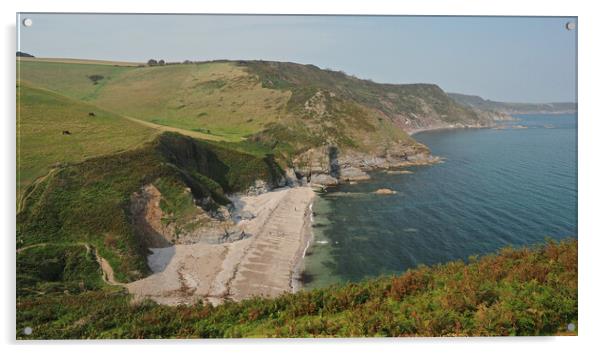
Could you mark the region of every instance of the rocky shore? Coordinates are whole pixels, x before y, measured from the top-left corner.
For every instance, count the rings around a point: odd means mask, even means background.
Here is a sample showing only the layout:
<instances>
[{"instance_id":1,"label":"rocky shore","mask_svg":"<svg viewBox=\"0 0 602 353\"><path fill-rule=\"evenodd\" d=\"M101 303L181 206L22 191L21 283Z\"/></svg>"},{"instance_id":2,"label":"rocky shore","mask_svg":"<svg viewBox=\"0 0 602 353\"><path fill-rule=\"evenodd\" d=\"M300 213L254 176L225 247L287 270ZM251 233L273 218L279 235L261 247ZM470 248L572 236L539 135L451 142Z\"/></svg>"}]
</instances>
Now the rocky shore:
<instances>
[{"instance_id":1,"label":"rocky shore","mask_svg":"<svg viewBox=\"0 0 602 353\"><path fill-rule=\"evenodd\" d=\"M370 179L368 172L381 169L397 169L411 166L436 164L441 161L439 157L432 156L427 148L421 144L418 144L384 152L371 154L354 151L340 151L334 146L313 149L296 158L294 171L298 178L312 186L322 188L336 185L347 182L352 183Z\"/></svg>"}]
</instances>

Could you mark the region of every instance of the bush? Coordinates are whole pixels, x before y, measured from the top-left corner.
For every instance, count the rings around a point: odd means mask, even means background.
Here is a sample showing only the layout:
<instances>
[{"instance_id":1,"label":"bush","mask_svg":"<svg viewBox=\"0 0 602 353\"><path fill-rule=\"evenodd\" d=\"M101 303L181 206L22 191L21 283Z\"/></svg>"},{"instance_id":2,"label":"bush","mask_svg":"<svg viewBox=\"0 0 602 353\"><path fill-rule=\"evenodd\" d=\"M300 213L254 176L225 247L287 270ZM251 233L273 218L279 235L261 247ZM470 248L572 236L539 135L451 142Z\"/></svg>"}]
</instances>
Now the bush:
<instances>
[{"instance_id":1,"label":"bush","mask_svg":"<svg viewBox=\"0 0 602 353\"><path fill-rule=\"evenodd\" d=\"M495 255L484 256L467 264L458 261L447 264L411 270L400 276L381 278L281 296L273 299L252 298L238 303L228 302L217 307L200 303L194 306L167 307L148 302L132 305L126 293L109 288L66 295L61 292L66 287L56 282L45 282L45 295L20 295L17 304L17 321L18 331L27 326L34 328L32 338L148 338L185 337L258 337L441 336L541 335L566 333L566 324L577 323L577 240L567 240L527 249L506 249ZM25 278L20 270L19 283L30 283L36 279ZM540 282L542 267L548 275ZM537 269L531 272L527 270L530 266Z\"/></svg>"}]
</instances>

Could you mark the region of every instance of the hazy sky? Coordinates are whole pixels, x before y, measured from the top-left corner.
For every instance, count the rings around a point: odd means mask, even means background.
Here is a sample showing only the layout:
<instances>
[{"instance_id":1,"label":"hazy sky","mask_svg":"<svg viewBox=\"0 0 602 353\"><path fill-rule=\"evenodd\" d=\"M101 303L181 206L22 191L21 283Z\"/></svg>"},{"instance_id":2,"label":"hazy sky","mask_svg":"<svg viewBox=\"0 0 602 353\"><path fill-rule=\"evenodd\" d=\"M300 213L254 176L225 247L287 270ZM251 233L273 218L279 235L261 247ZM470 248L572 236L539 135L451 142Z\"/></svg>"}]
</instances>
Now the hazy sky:
<instances>
[{"instance_id":1,"label":"hazy sky","mask_svg":"<svg viewBox=\"0 0 602 353\"><path fill-rule=\"evenodd\" d=\"M21 16L33 19L33 26L28 28L19 23L19 49L39 57L59 57L132 61L147 61L150 57L169 61L227 59L258 59L299 62L337 70L379 82L396 83L436 83L447 91L479 95L492 100L530 102L574 101L576 86L576 52L577 30L567 31L564 24L576 18L488 17L391 17L289 16L133 15L32 14Z\"/></svg>"}]
</instances>

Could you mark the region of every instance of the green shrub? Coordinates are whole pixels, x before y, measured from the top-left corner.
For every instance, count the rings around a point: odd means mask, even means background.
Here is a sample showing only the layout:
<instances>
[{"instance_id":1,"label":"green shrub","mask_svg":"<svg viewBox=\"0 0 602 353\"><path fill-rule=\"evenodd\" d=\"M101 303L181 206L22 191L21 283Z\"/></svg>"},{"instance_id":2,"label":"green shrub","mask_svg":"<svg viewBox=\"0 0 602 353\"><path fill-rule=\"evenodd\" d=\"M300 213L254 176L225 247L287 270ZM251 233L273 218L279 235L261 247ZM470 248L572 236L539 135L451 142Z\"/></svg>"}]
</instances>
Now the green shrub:
<instances>
[{"instance_id":1,"label":"green shrub","mask_svg":"<svg viewBox=\"0 0 602 353\"><path fill-rule=\"evenodd\" d=\"M59 290L50 290L59 282L48 282L46 295L20 295L17 302L17 331L27 326L34 328L32 338L140 338L295 337L402 336L552 335L566 332L566 324L577 323L577 240L566 240L526 249L505 249L496 255L483 256L466 264L458 261L447 264L410 270L400 276L388 277L283 295L273 299L252 298L239 303L227 302L220 306L202 305L169 307L147 302L130 304L128 295L112 287L66 295ZM29 271L30 276L38 278L39 273ZM26 338L20 332L17 338Z\"/></svg>"}]
</instances>

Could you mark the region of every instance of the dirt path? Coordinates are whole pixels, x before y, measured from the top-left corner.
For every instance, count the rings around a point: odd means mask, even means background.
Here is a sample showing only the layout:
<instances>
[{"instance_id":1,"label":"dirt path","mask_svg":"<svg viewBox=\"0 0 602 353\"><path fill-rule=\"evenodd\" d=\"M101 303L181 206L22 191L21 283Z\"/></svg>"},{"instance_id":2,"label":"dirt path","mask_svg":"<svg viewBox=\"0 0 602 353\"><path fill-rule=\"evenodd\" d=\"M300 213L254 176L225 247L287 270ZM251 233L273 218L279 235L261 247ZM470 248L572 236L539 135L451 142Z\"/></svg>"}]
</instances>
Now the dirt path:
<instances>
[{"instance_id":1,"label":"dirt path","mask_svg":"<svg viewBox=\"0 0 602 353\"><path fill-rule=\"evenodd\" d=\"M120 282L115 279L114 274L112 267L106 259L99 255L98 250L94 247L94 255L96 260L99 265L102 272L102 278L105 283L112 285L121 286L125 286L125 284ZM54 243L37 243L39 244L34 244L17 249L17 254L29 249L39 247L43 247L49 245L58 245ZM84 246L88 254L92 251L92 247L88 243L80 242L74 242L67 245L75 245Z\"/></svg>"},{"instance_id":2,"label":"dirt path","mask_svg":"<svg viewBox=\"0 0 602 353\"><path fill-rule=\"evenodd\" d=\"M105 283L112 285L125 287L125 284L120 282L116 280L114 276L114 272L111 266L107 260L99 255L97 249L94 249L94 253L96 260L100 266L102 273L102 277ZM85 245L88 252L90 251L89 245Z\"/></svg>"},{"instance_id":3,"label":"dirt path","mask_svg":"<svg viewBox=\"0 0 602 353\"><path fill-rule=\"evenodd\" d=\"M149 265L159 271L146 278L130 283L122 283L115 279L114 271L106 259L99 255L98 251L88 243L74 243L70 245L83 245L88 253L92 251L102 271L102 278L107 284L126 287L136 300L147 298L166 305L192 304L200 300L217 304L229 299L237 301L254 296L272 297L294 290L293 278L309 239L307 222L314 193L309 187L284 188L257 196L246 196L234 200L239 209L255 217L237 223L250 237L231 243L219 244L198 243L189 245L177 245L165 248L151 249L153 255L149 256ZM41 243L19 248L16 253L35 247L45 246L53 243Z\"/></svg>"},{"instance_id":4,"label":"dirt path","mask_svg":"<svg viewBox=\"0 0 602 353\"><path fill-rule=\"evenodd\" d=\"M227 298L237 301L254 296L273 297L285 292L293 291L293 276L309 239L307 223L309 208L314 196L313 192L308 186L289 189L283 189L256 196L248 196L235 200L235 204L245 212L253 214L254 218L242 221L238 224L250 237L236 242L224 244L212 244L200 243L189 245L181 245L160 249L150 249L155 253L149 257L149 262L161 261L166 263L150 266L164 269L144 279L125 285L137 300L148 298L167 305L192 304L202 299L217 305Z\"/></svg>"},{"instance_id":5,"label":"dirt path","mask_svg":"<svg viewBox=\"0 0 602 353\"><path fill-rule=\"evenodd\" d=\"M188 130L175 127L157 124L143 120L128 116L122 116L129 120L148 127L162 131L168 131L180 133L180 134L196 138L207 140L218 141L227 141L228 139L224 137L203 133L201 132Z\"/></svg>"},{"instance_id":6,"label":"dirt path","mask_svg":"<svg viewBox=\"0 0 602 353\"><path fill-rule=\"evenodd\" d=\"M17 204L17 213L24 209L26 202L30 195L32 195L42 182L43 182L57 171L57 168L51 168L48 173L35 179L30 185L26 187L21 196L18 189L17 195L18 199Z\"/></svg>"}]
</instances>

